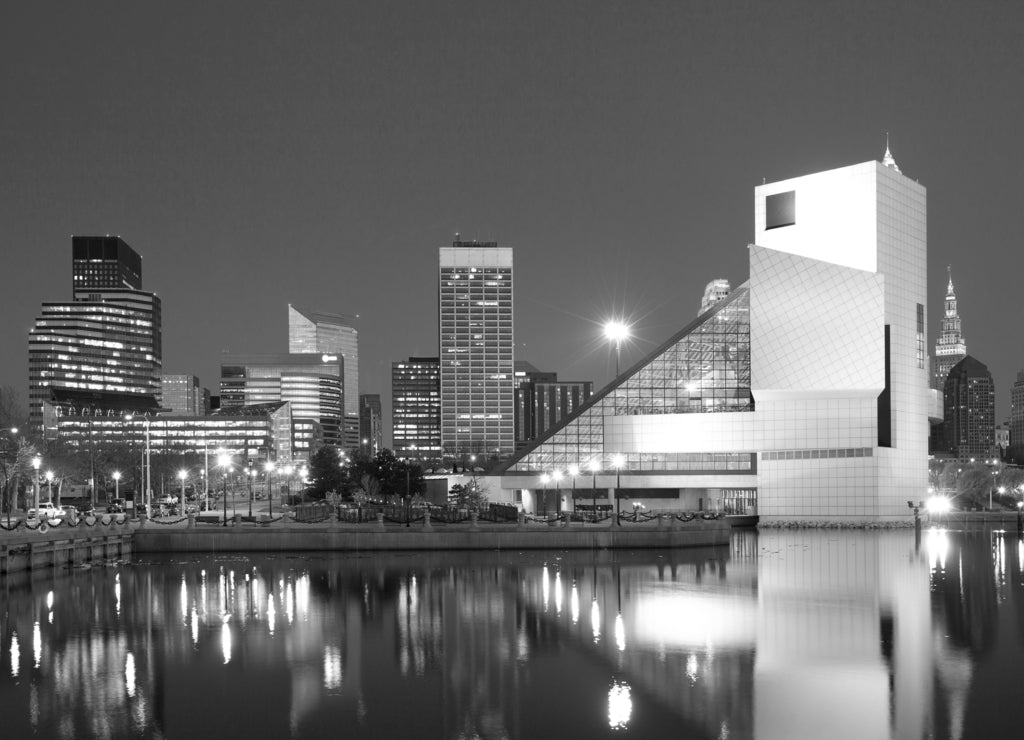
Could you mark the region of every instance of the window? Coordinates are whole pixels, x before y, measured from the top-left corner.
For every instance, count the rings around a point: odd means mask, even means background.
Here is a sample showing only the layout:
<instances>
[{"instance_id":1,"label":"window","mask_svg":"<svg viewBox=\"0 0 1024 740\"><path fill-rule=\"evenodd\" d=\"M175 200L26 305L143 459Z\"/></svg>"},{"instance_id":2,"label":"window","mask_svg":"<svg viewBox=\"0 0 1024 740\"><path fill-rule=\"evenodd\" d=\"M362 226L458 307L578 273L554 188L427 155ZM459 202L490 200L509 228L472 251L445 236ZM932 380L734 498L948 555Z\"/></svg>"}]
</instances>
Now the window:
<instances>
[{"instance_id":1,"label":"window","mask_svg":"<svg viewBox=\"0 0 1024 740\"><path fill-rule=\"evenodd\" d=\"M783 227L795 224L795 190L766 196L766 209L765 226L766 230Z\"/></svg>"}]
</instances>

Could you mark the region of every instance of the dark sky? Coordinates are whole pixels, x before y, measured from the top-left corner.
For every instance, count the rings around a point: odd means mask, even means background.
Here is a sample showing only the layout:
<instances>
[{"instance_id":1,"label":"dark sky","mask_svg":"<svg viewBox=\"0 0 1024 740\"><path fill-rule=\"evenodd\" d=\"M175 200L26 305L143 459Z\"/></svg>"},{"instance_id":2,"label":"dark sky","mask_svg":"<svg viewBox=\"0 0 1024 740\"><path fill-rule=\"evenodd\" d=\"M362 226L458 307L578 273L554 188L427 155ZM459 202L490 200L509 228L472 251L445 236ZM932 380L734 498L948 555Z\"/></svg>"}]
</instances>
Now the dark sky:
<instances>
[{"instance_id":1,"label":"dark sky","mask_svg":"<svg viewBox=\"0 0 1024 740\"><path fill-rule=\"evenodd\" d=\"M389 394L391 361L436 352L436 251L458 231L466 238L493 239L515 248L516 356L568 379L610 380L615 363L598 334L603 318L624 310L636 323L637 338L622 356L627 365L694 317L704 285L714 277L745 281L756 184L882 157L886 130L901 170L929 188L929 341L938 329L947 263L953 264L969 351L994 372L1001 420L1008 410L1008 388L1024 359L1019 331L1022 252L1021 133L1024 129L1024 5L1012 2L480 2L178 2L172 3L6 3L0 14L0 204L4 319L0 332L0 383L27 387L27 334L42 301L70 298L70 234L118 234L143 255L144 286L164 299L164 370L195 373L216 393L220 352L284 351L287 303L360 316L361 391Z\"/></svg>"}]
</instances>

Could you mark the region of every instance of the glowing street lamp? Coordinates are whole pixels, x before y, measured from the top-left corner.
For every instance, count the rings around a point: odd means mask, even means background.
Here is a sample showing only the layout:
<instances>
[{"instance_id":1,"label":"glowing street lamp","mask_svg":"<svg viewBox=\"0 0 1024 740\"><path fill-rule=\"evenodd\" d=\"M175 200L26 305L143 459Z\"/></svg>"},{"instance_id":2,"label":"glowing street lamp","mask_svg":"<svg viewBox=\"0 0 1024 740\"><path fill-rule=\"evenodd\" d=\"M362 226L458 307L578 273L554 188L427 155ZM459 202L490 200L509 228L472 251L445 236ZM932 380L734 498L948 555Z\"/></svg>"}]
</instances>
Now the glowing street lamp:
<instances>
[{"instance_id":1,"label":"glowing street lamp","mask_svg":"<svg viewBox=\"0 0 1024 740\"><path fill-rule=\"evenodd\" d=\"M571 494L572 498L573 512L576 508L576 498L575 489L576 491L575 481L580 472L579 465L573 464L569 466L567 471L572 481L572 492Z\"/></svg>"},{"instance_id":2,"label":"glowing street lamp","mask_svg":"<svg viewBox=\"0 0 1024 740\"><path fill-rule=\"evenodd\" d=\"M177 474L180 481L180 507L179 514L183 514L185 511L185 482L188 476L188 471L184 469L180 469Z\"/></svg>"},{"instance_id":3,"label":"glowing street lamp","mask_svg":"<svg viewBox=\"0 0 1024 740\"><path fill-rule=\"evenodd\" d=\"M603 332L606 339L615 343L616 357L616 378L618 378L620 371L620 364L621 346L622 342L630 336L630 329L623 321L613 320L605 323L603 328Z\"/></svg>"},{"instance_id":4,"label":"glowing street lamp","mask_svg":"<svg viewBox=\"0 0 1024 740\"><path fill-rule=\"evenodd\" d=\"M543 486L543 493L542 495L544 504L543 505L543 512L546 516L547 491L547 487L551 477L547 472L541 475L540 479Z\"/></svg>"},{"instance_id":5,"label":"glowing street lamp","mask_svg":"<svg viewBox=\"0 0 1024 740\"><path fill-rule=\"evenodd\" d=\"M119 483L122 474L118 471L113 471L112 476L115 482L115 499L119 499Z\"/></svg>"},{"instance_id":6,"label":"glowing street lamp","mask_svg":"<svg viewBox=\"0 0 1024 740\"><path fill-rule=\"evenodd\" d=\"M221 468L223 485L223 513L224 515L223 526L227 528L227 477L231 467L231 456L223 452L218 455L217 467Z\"/></svg>"},{"instance_id":7,"label":"glowing street lamp","mask_svg":"<svg viewBox=\"0 0 1024 740\"><path fill-rule=\"evenodd\" d=\"M556 515L560 514L560 504L561 500L560 487L560 483L563 473L559 470L555 470L552 474L552 479L556 487Z\"/></svg>"},{"instance_id":8,"label":"glowing street lamp","mask_svg":"<svg viewBox=\"0 0 1024 740\"><path fill-rule=\"evenodd\" d=\"M274 472L276 467L274 461L268 460L264 465L264 469L266 476L267 497L269 506L269 515L272 516L272 475Z\"/></svg>"},{"instance_id":9,"label":"glowing street lamp","mask_svg":"<svg viewBox=\"0 0 1024 740\"><path fill-rule=\"evenodd\" d=\"M53 470L48 470L45 475L48 485L48 498L52 504L53 502L53 493L52 484L55 476ZM59 501L56 505L57 505L59 509Z\"/></svg>"},{"instance_id":10,"label":"glowing street lamp","mask_svg":"<svg viewBox=\"0 0 1024 740\"><path fill-rule=\"evenodd\" d=\"M625 457L621 454L612 455L611 461L612 465L616 470L615 506L616 514L616 525L622 526L619 519L620 509L620 502L619 489L621 485L621 469L625 463Z\"/></svg>"},{"instance_id":11,"label":"glowing street lamp","mask_svg":"<svg viewBox=\"0 0 1024 740\"><path fill-rule=\"evenodd\" d=\"M37 519L39 515L39 503L40 489L39 472L42 462L41 456L36 455L32 460L32 466L35 472L34 504Z\"/></svg>"}]
</instances>

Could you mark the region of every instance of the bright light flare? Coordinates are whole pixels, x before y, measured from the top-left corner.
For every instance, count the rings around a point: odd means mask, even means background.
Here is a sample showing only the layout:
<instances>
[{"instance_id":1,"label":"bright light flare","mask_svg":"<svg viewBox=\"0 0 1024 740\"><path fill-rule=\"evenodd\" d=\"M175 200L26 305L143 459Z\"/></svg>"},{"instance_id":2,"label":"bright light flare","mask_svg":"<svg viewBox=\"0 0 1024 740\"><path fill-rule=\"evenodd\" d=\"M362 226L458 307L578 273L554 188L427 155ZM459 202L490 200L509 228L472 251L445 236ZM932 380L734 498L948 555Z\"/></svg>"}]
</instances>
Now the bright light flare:
<instances>
[{"instance_id":1,"label":"bright light flare","mask_svg":"<svg viewBox=\"0 0 1024 740\"><path fill-rule=\"evenodd\" d=\"M603 333L606 339L611 341L620 342L626 339L630 336L630 327L623 322L618 320L612 320L606 322L603 326Z\"/></svg>"},{"instance_id":2,"label":"bright light flare","mask_svg":"<svg viewBox=\"0 0 1024 740\"><path fill-rule=\"evenodd\" d=\"M933 496L926 501L926 509L929 513L938 514L948 513L952 509L950 500L944 496Z\"/></svg>"}]
</instances>

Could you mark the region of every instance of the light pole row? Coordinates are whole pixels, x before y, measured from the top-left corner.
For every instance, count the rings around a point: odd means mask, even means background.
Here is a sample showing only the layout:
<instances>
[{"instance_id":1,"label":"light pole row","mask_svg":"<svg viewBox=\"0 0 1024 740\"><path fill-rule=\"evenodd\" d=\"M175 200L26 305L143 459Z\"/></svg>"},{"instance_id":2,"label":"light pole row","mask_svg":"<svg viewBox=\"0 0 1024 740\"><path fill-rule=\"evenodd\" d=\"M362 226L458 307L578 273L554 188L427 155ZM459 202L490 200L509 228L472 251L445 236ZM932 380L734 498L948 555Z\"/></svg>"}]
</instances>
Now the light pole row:
<instances>
[{"instance_id":1,"label":"light pole row","mask_svg":"<svg viewBox=\"0 0 1024 740\"><path fill-rule=\"evenodd\" d=\"M616 473L615 502L616 524L619 524L620 504L619 490L621 486L621 471L625 464L625 456L621 454L611 455L610 462ZM557 485L564 474L559 468L550 473L545 472L539 477L543 487L544 513L547 514L547 501L548 483L553 482ZM593 484L592 504L593 512L596 518L596 477L601 468L600 460L593 458L586 465L592 474ZM579 465L573 464L568 466L566 471L572 481L572 497L575 506L576 490L576 478L582 470Z\"/></svg>"}]
</instances>

